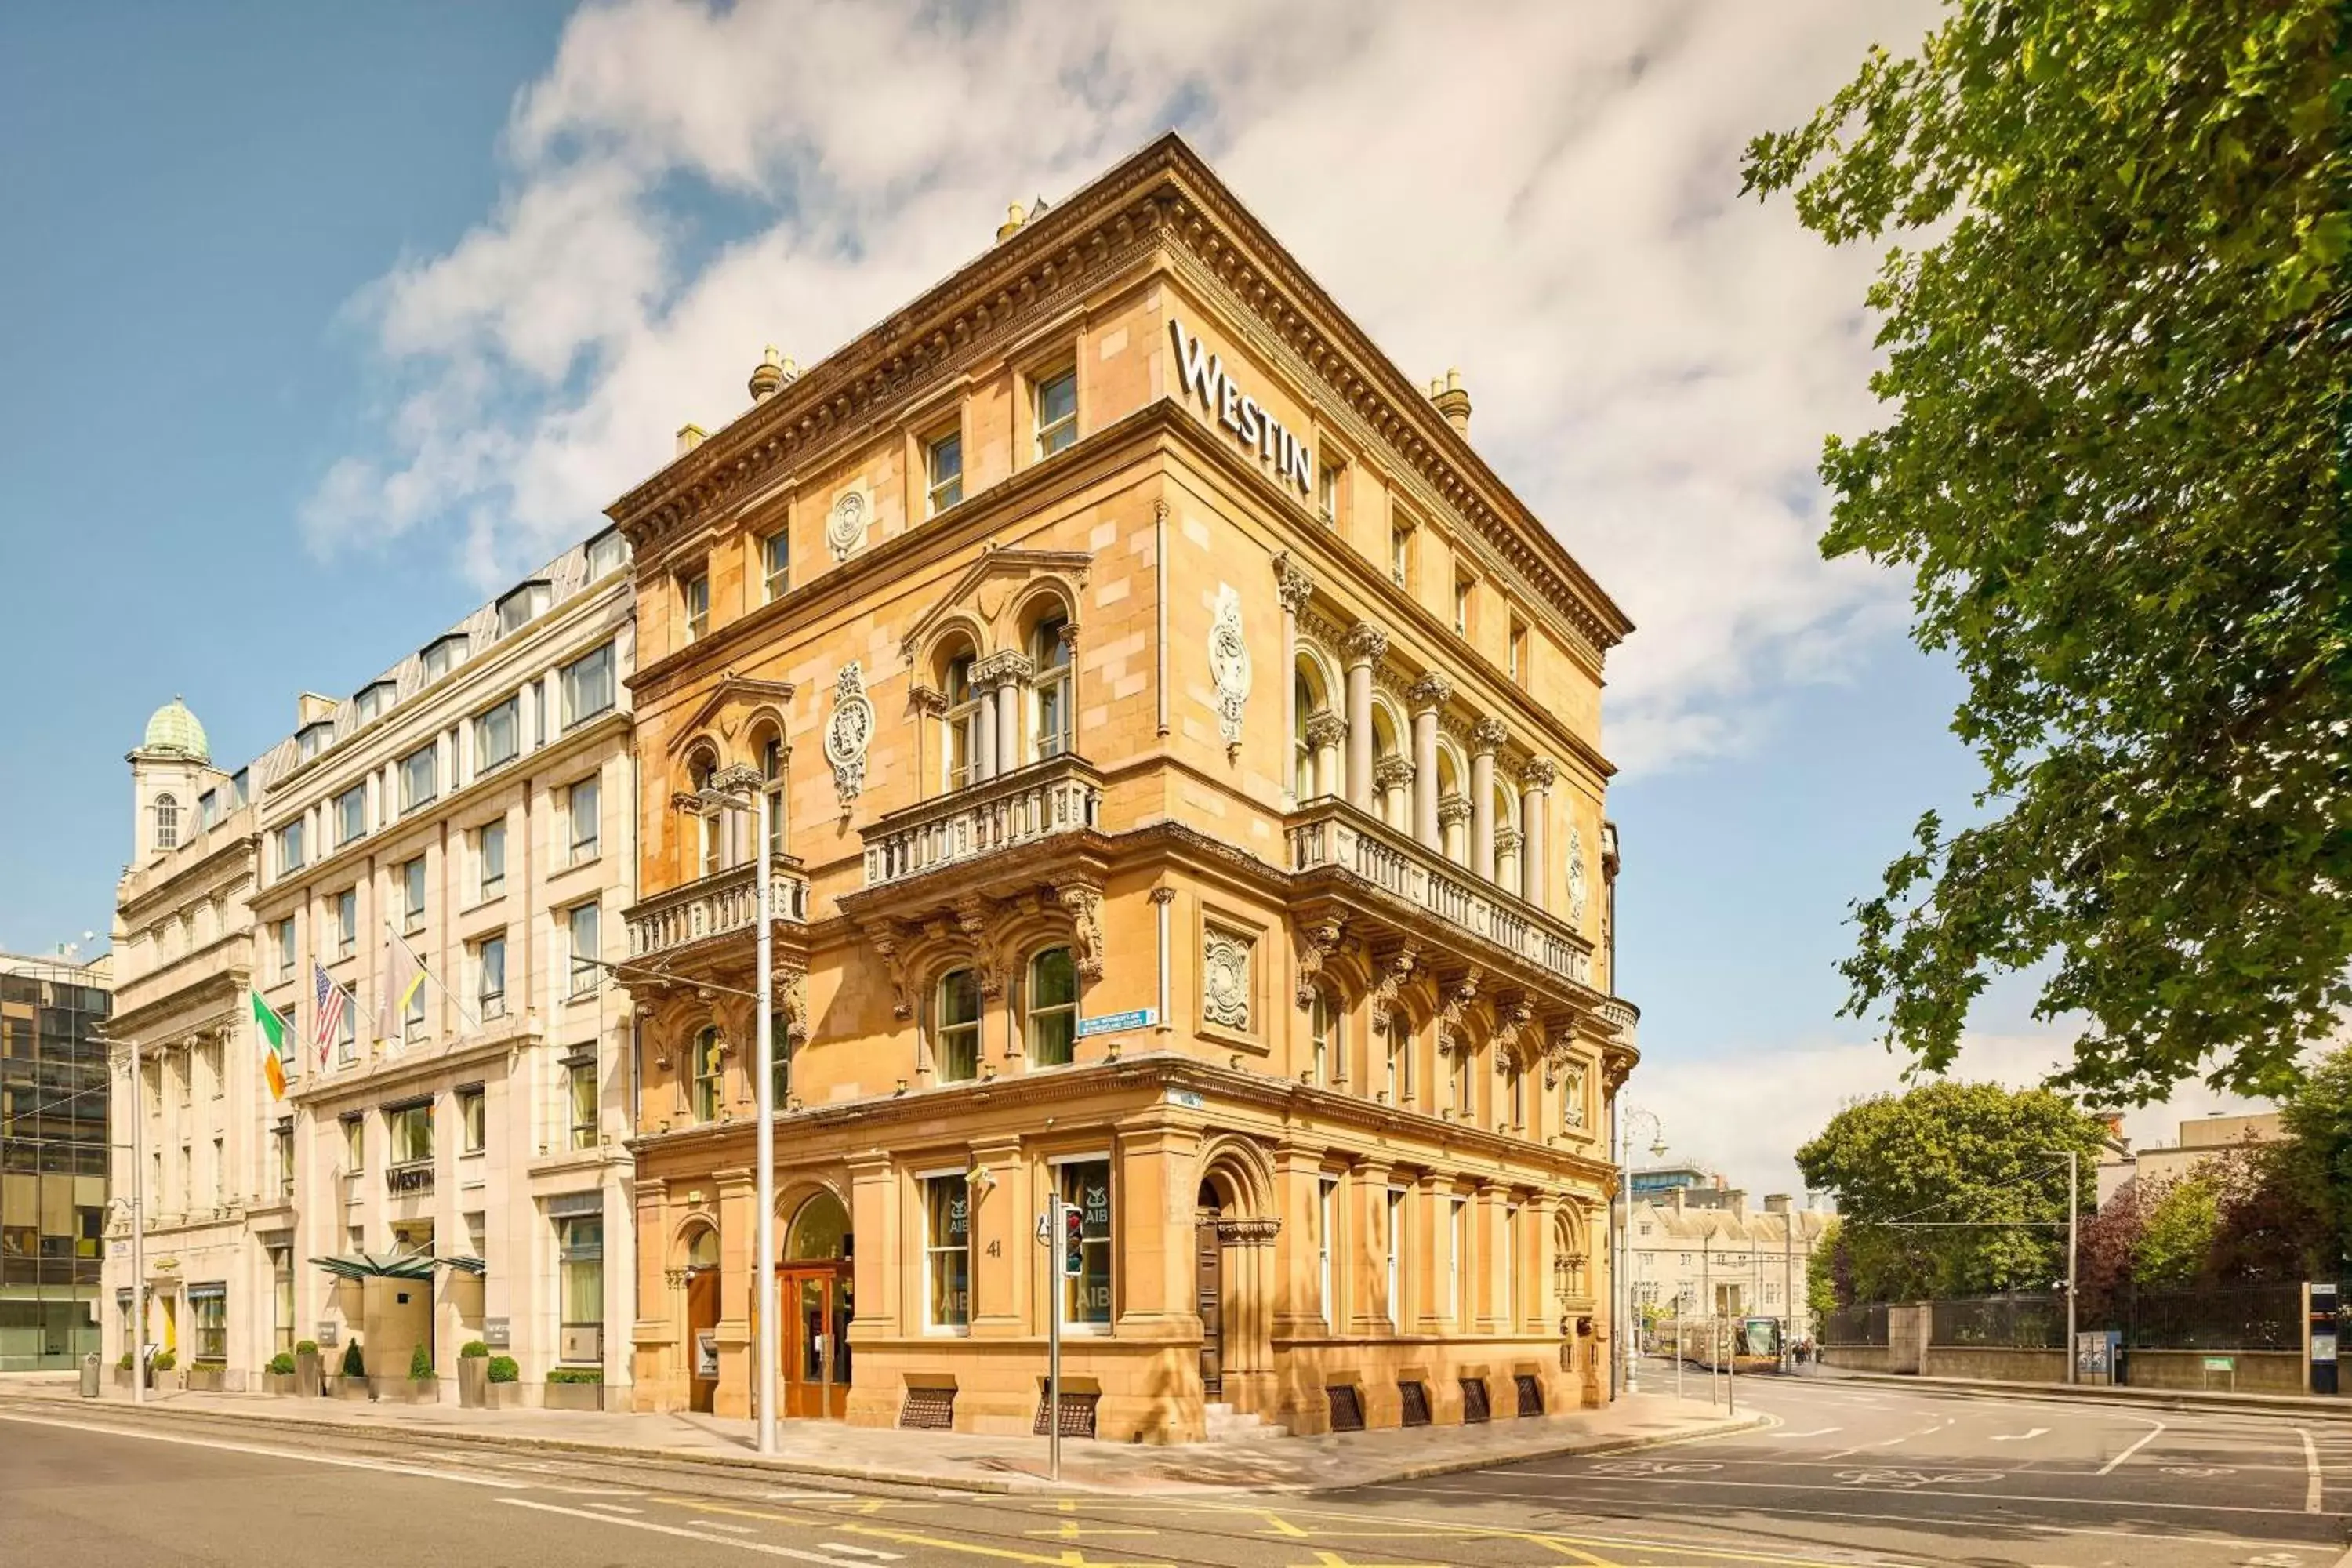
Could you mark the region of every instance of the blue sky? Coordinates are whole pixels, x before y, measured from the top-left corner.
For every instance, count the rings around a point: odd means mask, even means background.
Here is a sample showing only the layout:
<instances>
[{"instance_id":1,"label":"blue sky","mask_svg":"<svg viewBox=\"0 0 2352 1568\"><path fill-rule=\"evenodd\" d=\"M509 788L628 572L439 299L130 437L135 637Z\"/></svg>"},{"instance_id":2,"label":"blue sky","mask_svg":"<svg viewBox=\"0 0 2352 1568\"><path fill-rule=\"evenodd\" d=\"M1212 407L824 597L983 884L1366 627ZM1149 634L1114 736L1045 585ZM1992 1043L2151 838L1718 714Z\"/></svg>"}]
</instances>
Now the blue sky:
<instances>
[{"instance_id":1,"label":"blue sky","mask_svg":"<svg viewBox=\"0 0 2352 1568\"><path fill-rule=\"evenodd\" d=\"M1820 435L1867 421L1866 257L1826 252L1780 210L1736 200L1738 146L1825 97L1873 38L1904 47L1925 24L1920 5L1801 5L1763 19L1729 6L1438 11L1302 0L1296 37L1268 37L1246 11L992 5L964 11L814 1L722 11L656 0L586 9L514 2L495 6L8 8L0 24L0 201L16 237L0 262L0 555L16 614L0 679L16 741L0 758L0 947L37 952L106 926L129 829L125 752L153 707L182 692L232 766L289 730L298 689L345 693L519 573L595 527L604 502L662 459L677 424L730 417L763 342L811 361L985 245L1005 201L1063 193L1169 124L1178 125L1410 373L1462 365L1478 403L1474 438L1642 624L1611 667L1608 748L1626 767L1612 803L1625 841L1621 977L1646 1016L1633 1100L1657 1109L1672 1147L1762 1188L1791 1182L1787 1152L1845 1097L1891 1085L1895 1068L1835 1012L1846 900L1869 889L1921 806L1964 804L1973 772L1946 728L1958 681L1903 642L1901 583L1817 558ZM2008 987L1983 1012L1966 1068L2031 1078L2059 1044Z\"/></svg>"}]
</instances>

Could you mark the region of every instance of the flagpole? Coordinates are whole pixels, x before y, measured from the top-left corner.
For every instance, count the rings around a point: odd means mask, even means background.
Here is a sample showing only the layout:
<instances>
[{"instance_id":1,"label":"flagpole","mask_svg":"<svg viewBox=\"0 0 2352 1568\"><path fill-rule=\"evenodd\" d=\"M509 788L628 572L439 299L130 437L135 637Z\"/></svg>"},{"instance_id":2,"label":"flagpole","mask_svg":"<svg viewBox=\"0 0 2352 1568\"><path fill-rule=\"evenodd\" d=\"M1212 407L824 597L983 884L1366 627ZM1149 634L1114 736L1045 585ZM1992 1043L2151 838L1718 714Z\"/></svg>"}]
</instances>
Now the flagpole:
<instances>
[{"instance_id":1,"label":"flagpole","mask_svg":"<svg viewBox=\"0 0 2352 1568\"><path fill-rule=\"evenodd\" d=\"M387 932L415 964L424 978L431 982L457 1013L459 1016L478 1033L487 1032L480 1019L471 1013L396 931L393 931L387 921Z\"/></svg>"}]
</instances>

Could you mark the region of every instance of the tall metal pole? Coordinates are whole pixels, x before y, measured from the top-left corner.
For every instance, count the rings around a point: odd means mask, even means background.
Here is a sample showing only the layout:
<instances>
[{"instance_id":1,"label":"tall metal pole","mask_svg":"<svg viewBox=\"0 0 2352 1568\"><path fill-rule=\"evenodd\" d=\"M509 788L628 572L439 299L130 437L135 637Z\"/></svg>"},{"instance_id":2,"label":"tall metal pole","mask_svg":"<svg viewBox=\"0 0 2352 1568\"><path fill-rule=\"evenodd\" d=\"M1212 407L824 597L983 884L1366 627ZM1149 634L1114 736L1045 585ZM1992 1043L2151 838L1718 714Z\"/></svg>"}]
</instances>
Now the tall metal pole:
<instances>
[{"instance_id":1,"label":"tall metal pole","mask_svg":"<svg viewBox=\"0 0 2352 1568\"><path fill-rule=\"evenodd\" d=\"M779 1379L782 1305L775 1293L774 1091L772 1020L772 932L770 801L767 791L755 783L751 787L759 844L756 944L758 1005L755 1056L757 1119L756 1181L757 1201L755 1288L759 1303L757 1352L758 1401L757 1451L764 1457L777 1452L775 1400ZM828 1334L820 1352L829 1371L833 1351ZM824 1321L830 1321L830 1301Z\"/></svg>"},{"instance_id":2,"label":"tall metal pole","mask_svg":"<svg viewBox=\"0 0 2352 1568\"><path fill-rule=\"evenodd\" d=\"M2069 1150L2067 1153L2069 1176L2068 1201L2067 1331L2066 1355L2069 1384L2079 1382L2079 1364L2075 1352L2077 1326L2078 1205L2079 1195L2078 1174L2079 1151Z\"/></svg>"},{"instance_id":3,"label":"tall metal pole","mask_svg":"<svg viewBox=\"0 0 2352 1568\"><path fill-rule=\"evenodd\" d=\"M1047 1421L1049 1442L1049 1480L1058 1483L1061 1448L1061 1323L1065 1279L1067 1273L1063 1203L1056 1192L1048 1197L1049 1244L1048 1362Z\"/></svg>"},{"instance_id":4,"label":"tall metal pole","mask_svg":"<svg viewBox=\"0 0 2352 1568\"><path fill-rule=\"evenodd\" d=\"M145 1404L148 1372L145 1354L146 1298L143 1239L144 1109L139 1043L134 1039L130 1043L130 1114L133 1123L133 1168L131 1181L132 1297L131 1355L133 1403Z\"/></svg>"}]
</instances>

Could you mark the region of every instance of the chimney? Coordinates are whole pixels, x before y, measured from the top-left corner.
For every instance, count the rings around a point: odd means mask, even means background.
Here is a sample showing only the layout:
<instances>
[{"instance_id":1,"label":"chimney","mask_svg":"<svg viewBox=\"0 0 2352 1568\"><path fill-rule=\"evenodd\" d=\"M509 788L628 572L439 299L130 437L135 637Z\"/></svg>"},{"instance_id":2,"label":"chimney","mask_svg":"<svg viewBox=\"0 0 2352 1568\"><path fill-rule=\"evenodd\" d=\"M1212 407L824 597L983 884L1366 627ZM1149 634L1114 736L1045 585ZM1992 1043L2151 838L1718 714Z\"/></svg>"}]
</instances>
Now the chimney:
<instances>
[{"instance_id":1,"label":"chimney","mask_svg":"<svg viewBox=\"0 0 2352 1568\"><path fill-rule=\"evenodd\" d=\"M1001 243L1009 238L1022 227L1027 220L1023 206L1016 202L1009 205L1006 220L997 227L995 236L997 242Z\"/></svg>"},{"instance_id":2,"label":"chimney","mask_svg":"<svg viewBox=\"0 0 2352 1568\"><path fill-rule=\"evenodd\" d=\"M677 433L676 457L683 457L699 446L707 438L707 432L698 426L690 423L679 427Z\"/></svg>"},{"instance_id":3,"label":"chimney","mask_svg":"<svg viewBox=\"0 0 2352 1568\"><path fill-rule=\"evenodd\" d=\"M1730 1189L1727 1194L1730 1208L1736 1222L1744 1224L1748 1217L1747 1194L1741 1189Z\"/></svg>"},{"instance_id":4,"label":"chimney","mask_svg":"<svg viewBox=\"0 0 2352 1568\"><path fill-rule=\"evenodd\" d=\"M332 718L338 706L336 699L311 692L302 692L298 695L297 729L320 721Z\"/></svg>"},{"instance_id":5,"label":"chimney","mask_svg":"<svg viewBox=\"0 0 2352 1568\"><path fill-rule=\"evenodd\" d=\"M1672 1192L1674 1214L1679 1218L1685 1213L1685 1189L1677 1185Z\"/></svg>"},{"instance_id":6,"label":"chimney","mask_svg":"<svg viewBox=\"0 0 2352 1568\"><path fill-rule=\"evenodd\" d=\"M798 372L793 360L781 357L775 345L770 344L765 347L762 359L751 374L747 384L754 405L763 402L797 377Z\"/></svg>"},{"instance_id":7,"label":"chimney","mask_svg":"<svg viewBox=\"0 0 2352 1568\"><path fill-rule=\"evenodd\" d=\"M1456 431L1466 437L1472 411L1471 398L1462 383L1458 369L1449 368L1444 378L1431 382L1430 395L1433 403Z\"/></svg>"},{"instance_id":8,"label":"chimney","mask_svg":"<svg viewBox=\"0 0 2352 1568\"><path fill-rule=\"evenodd\" d=\"M1786 1215L1790 1212L1791 1203L1790 1195L1785 1194L1767 1194L1763 1201L1765 1213Z\"/></svg>"}]
</instances>

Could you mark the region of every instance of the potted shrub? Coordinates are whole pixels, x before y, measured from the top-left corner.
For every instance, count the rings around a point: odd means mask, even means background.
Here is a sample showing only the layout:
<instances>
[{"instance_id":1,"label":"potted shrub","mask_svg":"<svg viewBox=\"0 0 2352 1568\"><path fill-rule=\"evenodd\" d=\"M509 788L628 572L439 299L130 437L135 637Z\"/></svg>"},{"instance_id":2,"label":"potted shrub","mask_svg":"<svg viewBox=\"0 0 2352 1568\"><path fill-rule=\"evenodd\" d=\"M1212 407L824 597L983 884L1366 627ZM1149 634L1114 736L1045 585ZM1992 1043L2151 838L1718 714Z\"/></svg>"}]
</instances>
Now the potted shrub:
<instances>
[{"instance_id":1,"label":"potted shrub","mask_svg":"<svg viewBox=\"0 0 2352 1568\"><path fill-rule=\"evenodd\" d=\"M184 1374L185 1386L189 1391L219 1392L225 1390L226 1369L225 1360L196 1359Z\"/></svg>"},{"instance_id":2,"label":"potted shrub","mask_svg":"<svg viewBox=\"0 0 2352 1568\"><path fill-rule=\"evenodd\" d=\"M263 1383L265 1392L272 1395L291 1395L297 1392L296 1357L290 1352L280 1352L274 1355L264 1369Z\"/></svg>"},{"instance_id":3,"label":"potted shrub","mask_svg":"<svg viewBox=\"0 0 2352 1568\"><path fill-rule=\"evenodd\" d=\"M596 1412L603 1408L603 1373L600 1367L557 1367L549 1373L544 1392L543 1408Z\"/></svg>"},{"instance_id":4,"label":"potted shrub","mask_svg":"<svg viewBox=\"0 0 2352 1568\"><path fill-rule=\"evenodd\" d=\"M516 1359L508 1355L497 1355L487 1358L488 1404L492 1410L520 1407L522 1392L520 1381L520 1368Z\"/></svg>"},{"instance_id":5,"label":"potted shrub","mask_svg":"<svg viewBox=\"0 0 2352 1568\"><path fill-rule=\"evenodd\" d=\"M334 1396L346 1400L362 1401L372 1399L374 1395L366 1374L362 1342L355 1338L346 1344L341 1362L341 1375L335 1380Z\"/></svg>"},{"instance_id":6,"label":"potted shrub","mask_svg":"<svg viewBox=\"0 0 2352 1568\"><path fill-rule=\"evenodd\" d=\"M317 1342L304 1338L297 1342L294 1350L295 1392L304 1397L318 1397L325 1392L322 1360Z\"/></svg>"},{"instance_id":7,"label":"potted shrub","mask_svg":"<svg viewBox=\"0 0 2352 1568\"><path fill-rule=\"evenodd\" d=\"M170 1350L161 1350L152 1357L151 1387L160 1392L176 1392L180 1386L180 1376L176 1370L176 1353Z\"/></svg>"},{"instance_id":8,"label":"potted shrub","mask_svg":"<svg viewBox=\"0 0 2352 1568\"><path fill-rule=\"evenodd\" d=\"M461 1406L469 1409L488 1408L488 1373L489 1352L486 1343L478 1340L466 1342L460 1352L458 1383Z\"/></svg>"},{"instance_id":9,"label":"potted shrub","mask_svg":"<svg viewBox=\"0 0 2352 1568\"><path fill-rule=\"evenodd\" d=\"M425 1345L420 1343L414 1347L406 1376L403 1378L388 1378L377 1380L379 1395L387 1395L398 1403L437 1403L439 1387L430 1352Z\"/></svg>"}]
</instances>

